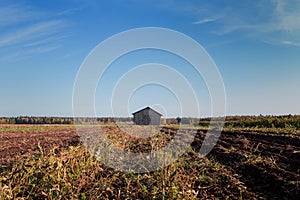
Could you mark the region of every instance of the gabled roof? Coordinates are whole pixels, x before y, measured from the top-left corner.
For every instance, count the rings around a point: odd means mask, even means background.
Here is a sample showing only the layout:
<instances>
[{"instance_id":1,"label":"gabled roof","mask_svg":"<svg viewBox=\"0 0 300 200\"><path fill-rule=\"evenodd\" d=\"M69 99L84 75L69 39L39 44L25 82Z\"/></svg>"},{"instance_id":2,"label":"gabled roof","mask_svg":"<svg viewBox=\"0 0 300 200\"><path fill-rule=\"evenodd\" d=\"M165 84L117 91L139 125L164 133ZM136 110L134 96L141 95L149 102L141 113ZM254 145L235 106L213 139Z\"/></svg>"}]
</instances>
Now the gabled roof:
<instances>
[{"instance_id":1,"label":"gabled roof","mask_svg":"<svg viewBox=\"0 0 300 200\"><path fill-rule=\"evenodd\" d=\"M139 112L146 110L151 110L157 114L161 116L162 116L162 114L156 111L149 107L147 107L145 108L140 110L133 113L131 114L134 115Z\"/></svg>"}]
</instances>

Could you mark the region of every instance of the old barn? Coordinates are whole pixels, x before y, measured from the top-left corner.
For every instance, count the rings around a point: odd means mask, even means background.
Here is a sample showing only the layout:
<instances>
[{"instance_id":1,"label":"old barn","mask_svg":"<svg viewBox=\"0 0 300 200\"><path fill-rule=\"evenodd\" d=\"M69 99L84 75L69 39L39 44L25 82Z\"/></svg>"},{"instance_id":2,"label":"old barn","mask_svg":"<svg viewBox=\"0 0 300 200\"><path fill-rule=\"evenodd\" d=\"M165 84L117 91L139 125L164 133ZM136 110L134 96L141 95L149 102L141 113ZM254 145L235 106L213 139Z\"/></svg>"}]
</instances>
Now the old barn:
<instances>
[{"instance_id":1,"label":"old barn","mask_svg":"<svg viewBox=\"0 0 300 200\"><path fill-rule=\"evenodd\" d=\"M149 107L147 107L143 109L136 112L132 113L134 117L133 118L134 123L137 125L160 125L161 119L162 114L161 114L158 112Z\"/></svg>"}]
</instances>

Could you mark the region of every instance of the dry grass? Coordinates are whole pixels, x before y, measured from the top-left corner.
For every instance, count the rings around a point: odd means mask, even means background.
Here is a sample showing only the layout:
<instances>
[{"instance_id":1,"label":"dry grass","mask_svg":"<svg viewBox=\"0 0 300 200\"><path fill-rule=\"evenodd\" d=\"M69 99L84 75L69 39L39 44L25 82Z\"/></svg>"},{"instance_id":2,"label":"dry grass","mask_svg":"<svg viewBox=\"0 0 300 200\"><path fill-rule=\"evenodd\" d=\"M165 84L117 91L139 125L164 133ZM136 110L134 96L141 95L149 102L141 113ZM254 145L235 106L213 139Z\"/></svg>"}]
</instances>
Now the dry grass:
<instances>
[{"instance_id":1,"label":"dry grass","mask_svg":"<svg viewBox=\"0 0 300 200\"><path fill-rule=\"evenodd\" d=\"M154 172L139 174L121 172L107 167L102 164L89 154L83 146L79 145L63 150L53 148L50 152L45 153L42 148L40 154L36 155L31 155L29 158L16 163L12 169L2 173L0 181L0 199L171 199L222 198L238 199L244 196L250 197L243 184L217 162L206 158L199 158L197 153L190 150L186 153L176 162L169 166Z\"/></svg>"},{"instance_id":2,"label":"dry grass","mask_svg":"<svg viewBox=\"0 0 300 200\"><path fill-rule=\"evenodd\" d=\"M93 145L99 145L99 135L94 131L96 126L81 126L85 133L87 138L92 140L90 152L83 145L56 147L39 145L37 151L27 153L24 159L15 162L12 168L0 168L0 199L106 199L239 199L256 199L263 196L259 187L272 191L272 187L267 185L275 182L280 185L275 190L279 190L285 185L290 193L290 197L296 197L299 183L292 173L286 173L292 166L287 166L283 169L285 162L276 157L268 156L269 150L268 140L255 140L242 134L233 133L223 134L223 138L210 156L203 158L191 146L175 163L153 172L137 173L122 172L108 167L94 157ZM118 147L129 152L151 152L162 148L173 138L171 129L169 134L158 132L153 134L149 137L136 138L134 134L140 134L140 130L131 135L110 125L103 127L106 137ZM51 129L56 137L63 137L62 133L69 134L69 130L75 130L74 126L10 126L2 125L0 129L9 133L22 132L26 137L31 133L49 133ZM272 148L282 148L281 142L274 139L274 145L272 141ZM295 183L285 183L283 176L290 175L287 180L296 181ZM288 193L282 192L275 197L283 197ZM112 159L119 159L117 154ZM291 151L296 144L292 143ZM259 181L264 177L267 181ZM272 196L270 192L267 197ZM130 165L131 163L121 163ZM251 175L256 172L255 176ZM55 145L60 143L52 143Z\"/></svg>"}]
</instances>

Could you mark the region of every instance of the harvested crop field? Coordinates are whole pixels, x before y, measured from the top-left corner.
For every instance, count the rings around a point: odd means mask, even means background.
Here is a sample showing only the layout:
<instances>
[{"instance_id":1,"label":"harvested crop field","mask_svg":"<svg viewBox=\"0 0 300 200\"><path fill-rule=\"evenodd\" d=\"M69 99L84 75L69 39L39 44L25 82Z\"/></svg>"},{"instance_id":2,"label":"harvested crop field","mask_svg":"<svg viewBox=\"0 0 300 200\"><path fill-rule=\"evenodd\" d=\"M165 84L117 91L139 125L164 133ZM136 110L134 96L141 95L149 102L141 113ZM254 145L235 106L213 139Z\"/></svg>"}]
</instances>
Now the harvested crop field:
<instances>
[{"instance_id":1,"label":"harvested crop field","mask_svg":"<svg viewBox=\"0 0 300 200\"><path fill-rule=\"evenodd\" d=\"M26 157L28 152L33 154L39 152L39 147L42 147L48 149L52 147L66 147L70 145L76 145L79 141L76 130L74 126L64 125L0 125L0 161L2 165L8 165L14 162Z\"/></svg>"},{"instance_id":2,"label":"harvested crop field","mask_svg":"<svg viewBox=\"0 0 300 200\"><path fill-rule=\"evenodd\" d=\"M236 130L234 131L226 130L222 132L217 144L205 158L199 156L199 150L206 133L206 129L199 129L194 141L189 149L173 164L157 171L139 174L121 172L108 167L98 161L88 153L80 142L75 127L71 125L0 125L0 158L1 164L0 199L14 199L18 198L33 199L40 199L44 198L53 199L156 199L242 199L297 199L300 195L300 134L289 134L269 133L257 131ZM177 129L164 127L159 132L151 138L145 138L137 139L123 132L117 126L102 126L105 133L118 147L136 152L145 150L150 151L165 145L177 134Z\"/></svg>"}]
</instances>

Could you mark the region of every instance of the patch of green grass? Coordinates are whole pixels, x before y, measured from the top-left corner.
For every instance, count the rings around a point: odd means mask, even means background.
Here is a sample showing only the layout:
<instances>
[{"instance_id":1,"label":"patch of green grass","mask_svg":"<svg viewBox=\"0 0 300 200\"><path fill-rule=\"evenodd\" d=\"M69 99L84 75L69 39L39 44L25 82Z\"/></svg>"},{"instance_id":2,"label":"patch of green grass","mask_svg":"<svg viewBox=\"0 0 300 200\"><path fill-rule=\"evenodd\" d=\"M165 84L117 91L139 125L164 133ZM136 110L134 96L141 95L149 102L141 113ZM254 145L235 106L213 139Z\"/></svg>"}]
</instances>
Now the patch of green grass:
<instances>
[{"instance_id":1,"label":"patch of green grass","mask_svg":"<svg viewBox=\"0 0 300 200\"><path fill-rule=\"evenodd\" d=\"M0 133L6 132L23 133L30 133L34 132L36 133L45 132L62 130L66 130L75 129L74 125L14 125L11 124L7 125L0 125Z\"/></svg>"}]
</instances>

